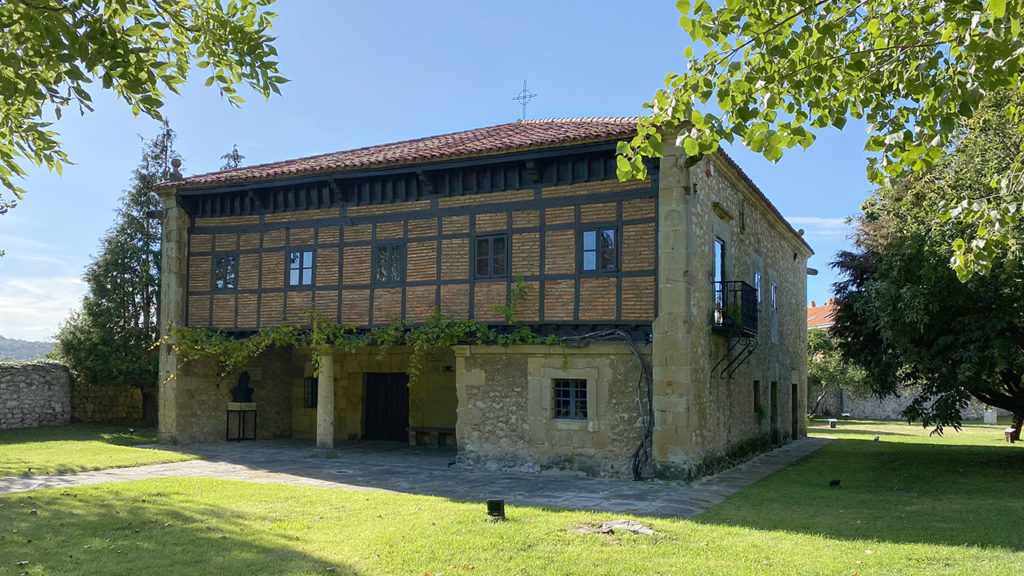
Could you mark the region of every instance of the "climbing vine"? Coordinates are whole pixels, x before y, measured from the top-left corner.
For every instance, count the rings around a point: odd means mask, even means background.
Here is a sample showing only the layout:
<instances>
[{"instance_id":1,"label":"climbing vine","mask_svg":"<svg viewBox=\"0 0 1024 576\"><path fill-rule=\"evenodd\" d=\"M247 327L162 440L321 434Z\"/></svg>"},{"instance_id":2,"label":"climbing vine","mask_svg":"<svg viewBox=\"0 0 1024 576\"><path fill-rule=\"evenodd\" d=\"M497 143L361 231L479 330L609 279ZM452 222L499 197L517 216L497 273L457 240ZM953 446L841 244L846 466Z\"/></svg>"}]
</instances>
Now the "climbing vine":
<instances>
[{"instance_id":1,"label":"climbing vine","mask_svg":"<svg viewBox=\"0 0 1024 576\"><path fill-rule=\"evenodd\" d=\"M552 334L543 338L526 325L516 325L520 303L527 295L530 287L518 274L508 304L494 307L495 312L503 314L514 327L511 331L496 330L478 320L456 320L442 315L436 310L431 318L422 324L410 325L396 319L384 326L360 332L356 326L337 323L313 309L306 312L309 328L301 329L288 325L264 328L246 338L237 338L223 331L214 331L202 328L180 328L172 332L171 344L184 362L201 358L215 358L219 364L221 377L241 370L270 347L308 347L315 350L327 346L354 353L359 348L376 347L377 358L382 358L396 346L407 346L410 352L408 372L412 383L421 375L426 358L434 351L459 344L494 344L505 346L524 344L560 345L562 340ZM313 374L319 373L319 354L312 354Z\"/></svg>"}]
</instances>

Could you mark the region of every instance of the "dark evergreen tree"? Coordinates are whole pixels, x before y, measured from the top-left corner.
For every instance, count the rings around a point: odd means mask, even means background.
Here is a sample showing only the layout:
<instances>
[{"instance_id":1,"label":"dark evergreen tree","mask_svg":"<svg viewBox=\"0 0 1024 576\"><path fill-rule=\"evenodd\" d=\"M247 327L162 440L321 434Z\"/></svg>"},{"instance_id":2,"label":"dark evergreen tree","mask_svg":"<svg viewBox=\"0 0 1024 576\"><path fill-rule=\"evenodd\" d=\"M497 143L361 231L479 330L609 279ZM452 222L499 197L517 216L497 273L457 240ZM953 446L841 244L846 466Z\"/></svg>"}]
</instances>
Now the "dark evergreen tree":
<instances>
[{"instance_id":1,"label":"dark evergreen tree","mask_svg":"<svg viewBox=\"0 0 1024 576\"><path fill-rule=\"evenodd\" d=\"M140 388L143 396L143 420L148 424L156 424L156 401L158 353L154 347L159 337L159 278L161 229L159 220L147 215L161 206L154 189L156 184L169 178L172 160L180 157L174 150L175 133L166 122L153 140L144 141L141 161L133 173L131 186L122 196L115 223L102 240L100 254L87 268L84 275L88 288L81 310L72 314L61 326L57 335L57 356L77 374L80 384L88 386L127 385Z\"/></svg>"}]
</instances>

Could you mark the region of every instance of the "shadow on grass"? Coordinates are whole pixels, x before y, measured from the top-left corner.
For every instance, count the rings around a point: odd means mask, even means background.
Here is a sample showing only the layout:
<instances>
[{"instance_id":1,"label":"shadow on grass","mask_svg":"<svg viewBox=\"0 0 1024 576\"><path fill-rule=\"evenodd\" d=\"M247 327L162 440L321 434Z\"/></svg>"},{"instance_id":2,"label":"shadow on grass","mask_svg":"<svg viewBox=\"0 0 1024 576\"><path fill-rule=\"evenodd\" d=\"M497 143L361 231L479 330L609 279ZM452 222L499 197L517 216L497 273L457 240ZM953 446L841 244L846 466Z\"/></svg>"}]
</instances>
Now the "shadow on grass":
<instances>
[{"instance_id":1,"label":"shadow on grass","mask_svg":"<svg viewBox=\"0 0 1024 576\"><path fill-rule=\"evenodd\" d=\"M5 564L0 570L12 569L16 562L29 562L22 568L29 573L97 575L120 574L323 574L358 575L357 569L327 560L312 551L319 544L310 525L275 524L274 503L252 501L252 512L209 503L211 499L237 500L237 494L215 492L230 491L233 485L215 486L191 479L136 482L122 485L76 487L0 497L5 513L4 534L0 543Z\"/></svg>"},{"instance_id":2,"label":"shadow on grass","mask_svg":"<svg viewBox=\"0 0 1024 576\"><path fill-rule=\"evenodd\" d=\"M8 430L0 430L0 478L41 475L58 475L92 470L149 464L191 458L182 454L138 449L145 445L152 445L156 440L156 428L138 426L132 422L107 424L77 424Z\"/></svg>"},{"instance_id":3,"label":"shadow on grass","mask_svg":"<svg viewBox=\"0 0 1024 576\"><path fill-rule=\"evenodd\" d=\"M1018 446L988 446L903 443L840 438L802 461L738 493L692 520L699 523L816 534L844 540L859 539L894 542L969 545L1024 550L1024 541L1018 532L1018 520L1024 512L1024 499L1019 498L1019 488L1024 475L1024 451ZM840 480L839 488L829 487L832 480Z\"/></svg>"},{"instance_id":4,"label":"shadow on grass","mask_svg":"<svg viewBox=\"0 0 1024 576\"><path fill-rule=\"evenodd\" d=\"M34 442L81 441L97 441L122 446L132 446L156 443L157 437L156 429L152 427L142 427L136 422L126 421L100 424L86 423L5 430L0 430L0 445L20 444Z\"/></svg>"}]
</instances>

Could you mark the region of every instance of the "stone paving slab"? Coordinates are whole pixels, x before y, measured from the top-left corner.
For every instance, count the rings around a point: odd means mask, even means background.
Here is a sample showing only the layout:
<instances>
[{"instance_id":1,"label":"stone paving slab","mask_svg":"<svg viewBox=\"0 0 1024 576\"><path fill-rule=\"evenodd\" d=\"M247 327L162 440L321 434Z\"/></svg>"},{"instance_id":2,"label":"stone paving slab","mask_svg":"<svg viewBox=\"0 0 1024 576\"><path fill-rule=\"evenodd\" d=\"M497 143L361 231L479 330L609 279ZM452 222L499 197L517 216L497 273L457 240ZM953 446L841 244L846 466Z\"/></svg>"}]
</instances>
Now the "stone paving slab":
<instances>
[{"instance_id":1,"label":"stone paving slab","mask_svg":"<svg viewBox=\"0 0 1024 576\"><path fill-rule=\"evenodd\" d=\"M165 448L196 454L204 459L55 476L0 478L0 494L88 484L177 476L231 479L240 481L361 490L377 490L443 497L470 502L502 497L508 506L533 506L653 516L688 518L698 514L733 493L793 463L830 442L828 438L802 438L726 471L691 483L658 481L635 482L623 479L595 477L563 472L521 473L470 470L454 465L455 450L371 442L347 443L338 447L339 458L311 458L312 445L294 440L204 444Z\"/></svg>"}]
</instances>

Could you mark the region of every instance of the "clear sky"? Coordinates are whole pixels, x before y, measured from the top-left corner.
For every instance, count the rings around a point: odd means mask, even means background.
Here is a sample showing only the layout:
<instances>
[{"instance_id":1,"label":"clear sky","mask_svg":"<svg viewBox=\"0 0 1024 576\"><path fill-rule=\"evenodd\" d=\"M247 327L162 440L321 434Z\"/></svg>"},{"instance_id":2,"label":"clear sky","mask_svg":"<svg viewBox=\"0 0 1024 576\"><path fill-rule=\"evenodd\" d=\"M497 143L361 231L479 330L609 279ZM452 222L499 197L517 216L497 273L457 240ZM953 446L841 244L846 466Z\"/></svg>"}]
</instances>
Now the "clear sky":
<instances>
[{"instance_id":1,"label":"clear sky","mask_svg":"<svg viewBox=\"0 0 1024 576\"><path fill-rule=\"evenodd\" d=\"M164 110L176 132L185 175L217 170L235 143L249 165L510 122L519 118L522 109L512 99L525 81L538 96L527 107L528 118L638 115L669 71L684 72L687 41L672 0L521 2L434 1L430 2L349 2L303 0L278 2L275 29L283 74L292 80L269 102L249 92L242 109L232 108L196 74L180 96L169 95ZM0 261L0 336L48 341L84 293L82 271L99 249L99 239L113 223L115 206L141 156L140 137L152 138L159 127L153 119L138 117L96 84L93 93L97 111L81 117L69 110L57 124L64 147L76 164L65 168L63 177L35 168L23 184L30 192L16 209L0 218L0 247L8 252ZM827 265L836 251L848 245L844 218L856 212L871 188L864 171L863 126L850 121L844 132L824 130L808 151L790 150L777 165L739 148L726 149L796 228L803 228L816 254L808 264L821 272L808 280L808 300L825 301L835 279Z\"/></svg>"}]
</instances>

